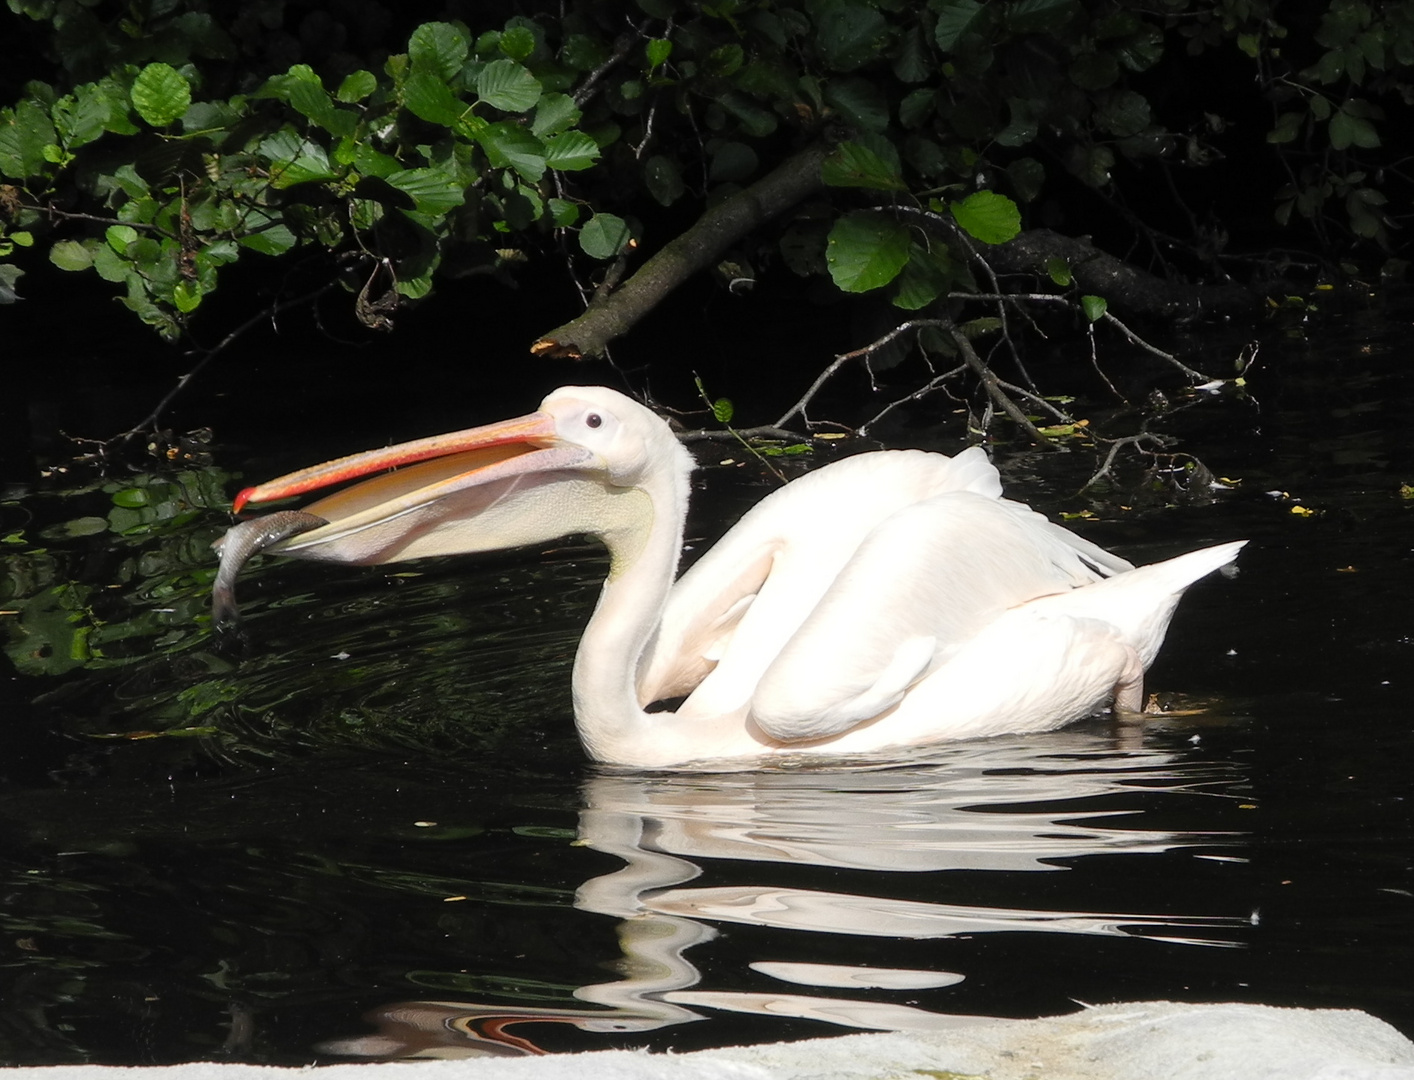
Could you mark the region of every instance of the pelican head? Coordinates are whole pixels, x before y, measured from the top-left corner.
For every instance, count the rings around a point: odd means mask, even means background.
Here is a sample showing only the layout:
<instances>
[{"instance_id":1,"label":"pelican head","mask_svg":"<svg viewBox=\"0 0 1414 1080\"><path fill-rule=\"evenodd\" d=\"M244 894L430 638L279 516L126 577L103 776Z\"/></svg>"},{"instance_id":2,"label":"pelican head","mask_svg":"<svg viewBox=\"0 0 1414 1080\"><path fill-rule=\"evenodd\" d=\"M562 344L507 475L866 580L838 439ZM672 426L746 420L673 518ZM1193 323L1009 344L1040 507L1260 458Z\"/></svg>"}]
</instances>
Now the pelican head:
<instances>
[{"instance_id":1,"label":"pelican head","mask_svg":"<svg viewBox=\"0 0 1414 1080\"><path fill-rule=\"evenodd\" d=\"M657 518L680 516L685 510L691 460L662 419L624 395L604 387L563 387L549 394L535 412L514 419L352 455L302 470L239 492L234 508L280 500L355 480L363 481L311 503L304 511L328 523L272 546L276 553L320 560L368 564L433 555L504 549L582 532L599 536L613 547L625 531L642 532Z\"/></svg>"}]
</instances>

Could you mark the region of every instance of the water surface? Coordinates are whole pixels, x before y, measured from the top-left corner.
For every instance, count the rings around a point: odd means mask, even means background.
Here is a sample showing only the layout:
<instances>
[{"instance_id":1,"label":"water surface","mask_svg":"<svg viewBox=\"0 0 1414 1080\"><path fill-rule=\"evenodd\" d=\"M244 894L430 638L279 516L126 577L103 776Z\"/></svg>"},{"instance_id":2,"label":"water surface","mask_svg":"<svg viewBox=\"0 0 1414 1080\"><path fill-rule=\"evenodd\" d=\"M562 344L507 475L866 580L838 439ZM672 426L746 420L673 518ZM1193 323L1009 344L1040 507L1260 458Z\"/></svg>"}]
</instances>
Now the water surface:
<instances>
[{"instance_id":1,"label":"water surface","mask_svg":"<svg viewBox=\"0 0 1414 1080\"><path fill-rule=\"evenodd\" d=\"M241 461L158 476L38 485L4 502L3 630L13 671L0 692L8 739L0 798L0 1055L6 1063L233 1061L282 1062L635 1046L683 1049L864 1030L939 1029L970 1015L1032 1016L1138 997L1365 1008L1414 1035L1414 820L1410 819L1411 517L1410 385L1401 359L1412 320L1400 311L1352 311L1314 343L1270 331L1246 398L1227 395L1165 421L1228 486L1178 496L1119 489L1103 499L1075 499L1094 456L998 453L1011 493L1051 512L1089 513L1073 526L1138 562L1225 539L1250 537L1236 578L1213 577L1190 591L1149 681L1176 704L1139 730L1096 718L1052 734L945 746L881 768L784 770L712 776L634 773L588 765L574 738L567 685L575 645L606 567L592 544L371 569L260 562L242 579L246 642L217 644L204 621L216 537ZM716 466L702 474L690 531L709 538L767 489L758 469ZM895 443L956 450L915 413L888 434ZM1187 356L1221 364L1237 341L1190 342Z\"/></svg>"}]
</instances>

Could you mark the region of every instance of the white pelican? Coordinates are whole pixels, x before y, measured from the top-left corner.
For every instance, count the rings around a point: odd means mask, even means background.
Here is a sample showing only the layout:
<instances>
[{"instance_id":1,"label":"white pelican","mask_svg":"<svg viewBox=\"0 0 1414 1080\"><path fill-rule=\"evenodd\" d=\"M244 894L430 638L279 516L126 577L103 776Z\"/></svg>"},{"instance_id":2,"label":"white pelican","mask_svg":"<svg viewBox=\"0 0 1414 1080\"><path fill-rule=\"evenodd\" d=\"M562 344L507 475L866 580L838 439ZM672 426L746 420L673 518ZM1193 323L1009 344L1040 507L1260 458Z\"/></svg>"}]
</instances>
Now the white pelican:
<instances>
[{"instance_id":1,"label":"white pelican","mask_svg":"<svg viewBox=\"0 0 1414 1080\"><path fill-rule=\"evenodd\" d=\"M999 475L978 447L952 457L912 450L863 453L809 473L768 496L674 584L688 502L691 458L661 418L623 395L600 386L557 389L529 416L342 458L241 491L234 506L280 499L401 465L293 513L250 521L228 532L221 575L226 587L249 552L279 539L273 550L288 556L361 564L512 547L583 532L600 538L611 555L609 576L579 646L573 670L574 712L583 747L597 761L644 768L752 764L785 753L860 755L960 738L1051 730L1112 703L1123 712L1143 708L1143 673L1154 659L1183 589L1233 559L1243 542L1224 543L1139 569L1002 495ZM676 711L645 712L646 704L683 697Z\"/></svg>"}]
</instances>

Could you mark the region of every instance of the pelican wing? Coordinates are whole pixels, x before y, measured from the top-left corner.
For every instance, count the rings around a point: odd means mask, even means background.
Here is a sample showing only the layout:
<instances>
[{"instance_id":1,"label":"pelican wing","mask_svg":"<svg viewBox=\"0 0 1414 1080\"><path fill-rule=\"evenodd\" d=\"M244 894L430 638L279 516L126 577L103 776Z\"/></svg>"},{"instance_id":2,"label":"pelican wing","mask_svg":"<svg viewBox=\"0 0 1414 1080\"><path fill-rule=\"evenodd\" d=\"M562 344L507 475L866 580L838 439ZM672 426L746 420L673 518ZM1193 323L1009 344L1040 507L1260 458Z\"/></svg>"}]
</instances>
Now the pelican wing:
<instances>
[{"instance_id":1,"label":"pelican wing","mask_svg":"<svg viewBox=\"0 0 1414 1080\"><path fill-rule=\"evenodd\" d=\"M899 510L946 491L971 491L996 499L1001 493L1000 477L981 449L973 447L953 457L918 451L881 451L848 458L801 477L763 499L683 575L670 592L657 634L639 675L640 698L644 703L693 691L711 673L715 688L698 698L697 706L725 713L744 703L766 665L807 617L872 528ZM743 618L763 602L770 616L753 619L742 638Z\"/></svg>"},{"instance_id":2,"label":"pelican wing","mask_svg":"<svg viewBox=\"0 0 1414 1080\"><path fill-rule=\"evenodd\" d=\"M1096 565L1088 544L1019 504L966 491L945 493L898 511L870 532L809 614L764 671L751 699L750 715L766 734L786 742L833 737L894 707L916 683L944 665L975 636L1010 609L1045 596L1065 593L1103 580L1110 568Z\"/></svg>"}]
</instances>

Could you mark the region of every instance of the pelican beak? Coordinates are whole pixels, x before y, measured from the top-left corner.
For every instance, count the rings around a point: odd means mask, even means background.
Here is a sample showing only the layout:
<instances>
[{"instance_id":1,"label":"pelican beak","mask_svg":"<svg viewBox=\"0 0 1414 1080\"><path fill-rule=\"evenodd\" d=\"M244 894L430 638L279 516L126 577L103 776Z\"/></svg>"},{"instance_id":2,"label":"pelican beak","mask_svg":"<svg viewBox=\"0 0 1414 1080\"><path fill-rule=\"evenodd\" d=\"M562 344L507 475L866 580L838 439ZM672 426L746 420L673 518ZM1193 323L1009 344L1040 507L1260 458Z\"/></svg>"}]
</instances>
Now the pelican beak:
<instances>
[{"instance_id":1,"label":"pelican beak","mask_svg":"<svg viewBox=\"0 0 1414 1080\"><path fill-rule=\"evenodd\" d=\"M234 499L233 512L240 513L247 504L280 500L389 470L470 453L476 454L475 459L464 459L467 468L458 472L474 471L531 453L537 447L553 446L559 442L552 418L540 411L518 418L351 455L294 472L264 483L241 490Z\"/></svg>"},{"instance_id":2,"label":"pelican beak","mask_svg":"<svg viewBox=\"0 0 1414 1080\"><path fill-rule=\"evenodd\" d=\"M234 501L234 509L308 493L353 480L362 480L301 508L318 527L290 532L271 529L254 549L319 560L369 564L432 555L503 549L560 535L553 499L541 497L567 480L600 466L592 452L559 437L553 417L539 411L519 418L360 453L298 471L241 491ZM249 553L231 556L236 567Z\"/></svg>"}]
</instances>

